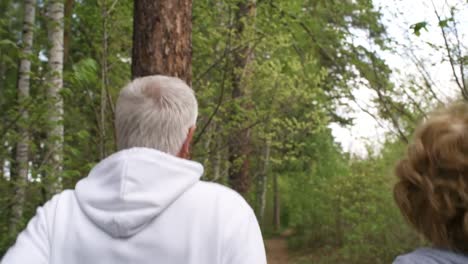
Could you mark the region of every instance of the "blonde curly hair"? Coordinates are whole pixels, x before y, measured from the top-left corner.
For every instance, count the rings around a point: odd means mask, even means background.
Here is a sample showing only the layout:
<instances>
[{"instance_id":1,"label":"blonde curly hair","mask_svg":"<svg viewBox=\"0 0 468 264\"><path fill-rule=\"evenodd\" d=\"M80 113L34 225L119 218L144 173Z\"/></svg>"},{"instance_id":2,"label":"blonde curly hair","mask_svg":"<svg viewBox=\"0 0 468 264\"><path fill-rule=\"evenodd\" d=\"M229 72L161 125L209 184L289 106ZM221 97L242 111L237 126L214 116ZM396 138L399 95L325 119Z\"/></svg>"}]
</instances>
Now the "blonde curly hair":
<instances>
[{"instance_id":1,"label":"blonde curly hair","mask_svg":"<svg viewBox=\"0 0 468 264\"><path fill-rule=\"evenodd\" d=\"M402 213L412 226L435 246L466 253L468 252L468 103L455 103L432 114L417 128L413 142L408 146L407 155L397 164L395 172L399 180L394 187L394 198Z\"/></svg>"}]
</instances>

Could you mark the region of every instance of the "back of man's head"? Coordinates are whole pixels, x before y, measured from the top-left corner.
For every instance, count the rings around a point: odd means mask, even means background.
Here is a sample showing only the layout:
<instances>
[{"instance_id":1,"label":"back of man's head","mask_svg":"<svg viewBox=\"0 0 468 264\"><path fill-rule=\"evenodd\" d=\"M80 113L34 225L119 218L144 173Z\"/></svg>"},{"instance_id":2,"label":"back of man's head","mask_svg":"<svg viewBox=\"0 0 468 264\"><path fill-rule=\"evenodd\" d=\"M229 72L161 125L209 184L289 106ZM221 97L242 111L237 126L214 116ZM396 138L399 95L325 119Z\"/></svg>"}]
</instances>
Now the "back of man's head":
<instances>
[{"instance_id":1,"label":"back of man's head","mask_svg":"<svg viewBox=\"0 0 468 264\"><path fill-rule=\"evenodd\" d=\"M156 149L177 156L186 139L190 128L195 126L196 120L198 113L198 105L193 90L184 82L177 78L157 75L135 79L123 88L118 99L116 109L116 120L115 120L117 139L117 145L119 150L135 147L143 147Z\"/></svg>"}]
</instances>

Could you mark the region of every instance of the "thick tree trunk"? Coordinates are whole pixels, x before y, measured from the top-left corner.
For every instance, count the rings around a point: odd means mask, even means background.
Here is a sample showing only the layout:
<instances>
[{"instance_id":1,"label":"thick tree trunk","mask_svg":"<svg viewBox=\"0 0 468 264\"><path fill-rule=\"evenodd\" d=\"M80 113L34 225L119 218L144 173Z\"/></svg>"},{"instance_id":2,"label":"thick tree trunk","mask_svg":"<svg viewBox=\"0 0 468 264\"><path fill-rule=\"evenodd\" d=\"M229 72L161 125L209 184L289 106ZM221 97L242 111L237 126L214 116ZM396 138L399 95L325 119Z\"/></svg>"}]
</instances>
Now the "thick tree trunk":
<instances>
[{"instance_id":1,"label":"thick tree trunk","mask_svg":"<svg viewBox=\"0 0 468 264\"><path fill-rule=\"evenodd\" d=\"M16 172L14 176L15 183L14 184L15 187L12 207L12 215L9 229L12 236L16 234L18 225L21 223L23 216L25 197L25 191L27 183L28 171L29 137L28 124L27 125L28 115L28 111L26 103L30 96L30 77L32 49L36 4L35 0L25 0L25 7L22 42L22 54L19 68L18 93L19 109L21 113L22 121L18 125L18 129L19 139L16 146Z\"/></svg>"},{"instance_id":2,"label":"thick tree trunk","mask_svg":"<svg viewBox=\"0 0 468 264\"><path fill-rule=\"evenodd\" d=\"M50 127L47 133L47 152L48 174L46 177L47 196L49 197L61 190L61 175L63 164L63 144L64 138L63 115L63 100L60 94L63 87L63 68L64 48L63 44L64 38L64 7L63 0L50 0L48 8L48 13L50 22L48 29L48 39L50 45L48 63L49 67L48 82L47 81L48 89L47 94L50 105L48 120Z\"/></svg>"},{"instance_id":3,"label":"thick tree trunk","mask_svg":"<svg viewBox=\"0 0 468 264\"><path fill-rule=\"evenodd\" d=\"M192 22L192 0L135 0L134 5L134 24L133 41L132 64L132 78L156 74L160 74L178 77L182 79L191 85L191 71L192 49L191 44Z\"/></svg>"},{"instance_id":4,"label":"thick tree trunk","mask_svg":"<svg viewBox=\"0 0 468 264\"><path fill-rule=\"evenodd\" d=\"M250 135L250 128L245 127L249 125L244 120L233 125L235 128L229 139L229 160L230 164L229 173L229 183L232 188L242 194L246 193L250 188L251 183L250 174L250 162L249 158L251 150ZM243 43L244 47L234 54L233 63L232 84L233 88L232 93L232 98L234 102L239 101L243 101L239 107L234 105L230 115L237 118L241 114L239 108L247 109L252 108L245 101L244 97L248 95L247 86L248 88L248 77L249 73L248 66L253 58L253 47L248 43ZM235 21L235 39L245 41L251 35L252 31L256 9L256 5L254 0L246 0L239 3Z\"/></svg>"},{"instance_id":5,"label":"thick tree trunk","mask_svg":"<svg viewBox=\"0 0 468 264\"><path fill-rule=\"evenodd\" d=\"M228 174L229 185L235 190L241 194L246 194L249 190L251 185L250 168L250 129L244 129L246 130L239 132L241 133L231 135L229 141L229 162L230 164Z\"/></svg>"}]
</instances>

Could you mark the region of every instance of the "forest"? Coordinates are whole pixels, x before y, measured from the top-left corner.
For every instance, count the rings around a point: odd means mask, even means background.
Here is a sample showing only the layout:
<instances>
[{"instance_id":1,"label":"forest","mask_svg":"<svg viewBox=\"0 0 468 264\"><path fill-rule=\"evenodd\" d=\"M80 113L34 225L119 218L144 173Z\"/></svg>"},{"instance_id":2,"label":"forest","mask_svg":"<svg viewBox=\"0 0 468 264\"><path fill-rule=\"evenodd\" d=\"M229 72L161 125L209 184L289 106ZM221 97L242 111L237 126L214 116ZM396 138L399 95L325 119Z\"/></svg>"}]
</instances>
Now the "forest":
<instances>
[{"instance_id":1,"label":"forest","mask_svg":"<svg viewBox=\"0 0 468 264\"><path fill-rule=\"evenodd\" d=\"M133 78L155 73L178 76L194 88L199 104L199 115L192 153L193 159L203 164L206 171L202 179L227 185L241 194L254 210L262 229L271 263L389 263L398 255L427 243L409 228L393 201L394 165L401 158L418 122L435 108L453 100L468 100L468 56L466 43L468 2L461 0L404 1L394 0L179 0L0 0L0 193L0 257L5 253L40 205L62 190L73 189L77 181L86 176L94 165L115 151L114 114L115 102L121 88ZM148 34L146 22L157 21L153 34ZM353 131L353 137L344 139L336 131ZM362 118L371 121L353 130ZM410 12L408 5L421 10L419 15ZM352 146L358 139L363 146L357 150ZM359 140L361 133L372 136Z\"/></svg>"}]
</instances>

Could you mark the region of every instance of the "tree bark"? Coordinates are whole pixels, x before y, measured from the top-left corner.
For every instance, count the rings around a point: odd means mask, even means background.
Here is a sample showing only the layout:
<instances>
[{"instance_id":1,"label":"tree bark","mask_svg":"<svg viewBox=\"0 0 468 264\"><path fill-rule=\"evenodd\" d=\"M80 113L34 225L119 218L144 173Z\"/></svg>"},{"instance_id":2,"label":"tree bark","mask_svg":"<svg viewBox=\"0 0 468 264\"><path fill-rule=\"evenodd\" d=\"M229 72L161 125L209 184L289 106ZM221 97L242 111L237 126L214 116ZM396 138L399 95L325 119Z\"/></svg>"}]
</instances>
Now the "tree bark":
<instances>
[{"instance_id":1,"label":"tree bark","mask_svg":"<svg viewBox=\"0 0 468 264\"><path fill-rule=\"evenodd\" d=\"M3 104L3 97L5 78L6 68L4 56L5 56L1 51L0 53L0 106L4 105Z\"/></svg>"},{"instance_id":2,"label":"tree bark","mask_svg":"<svg viewBox=\"0 0 468 264\"><path fill-rule=\"evenodd\" d=\"M33 53L32 49L36 4L35 0L25 0L22 45L22 54L19 69L19 78L17 86L18 92L19 110L21 113L22 122L19 122L18 129L19 139L16 146L16 172L14 178L15 179L11 221L9 230L11 235L15 235L18 227L22 220L23 216L25 197L25 192L27 183L28 171L29 138L28 123L28 111L26 103L30 98L30 77L31 63L30 59Z\"/></svg>"},{"instance_id":3,"label":"tree bark","mask_svg":"<svg viewBox=\"0 0 468 264\"><path fill-rule=\"evenodd\" d=\"M241 194L245 194L250 188L251 183L250 174L250 162L249 158L251 150L250 135L250 128L241 129L245 120L240 121L232 120L238 122L236 130L229 138L229 160L230 164L228 177L230 186ZM245 98L248 94L248 77L249 73L248 66L253 58L253 47L248 42L245 47L234 53L233 60L232 84L233 88L232 93L232 98L234 103L241 101L240 106L234 105L231 113L231 117L238 117L243 114L238 108L249 109L252 107L245 103ZM235 20L235 39L245 41L253 31L253 26L256 9L256 2L253 0L246 0L238 3L238 9ZM241 128L240 133L238 128Z\"/></svg>"},{"instance_id":4,"label":"tree bark","mask_svg":"<svg viewBox=\"0 0 468 264\"><path fill-rule=\"evenodd\" d=\"M271 145L269 140L266 140L264 148L263 159L263 165L261 173L258 175L257 184L257 193L256 197L257 201L256 205L256 209L258 221L261 225L263 222L264 215L266 203L267 185L268 177L268 173L270 157L270 153Z\"/></svg>"},{"instance_id":5,"label":"tree bark","mask_svg":"<svg viewBox=\"0 0 468 264\"><path fill-rule=\"evenodd\" d=\"M336 198L335 220L335 224L336 240L336 246L341 247L343 244L344 236L343 225L343 221L341 201L341 197L340 192Z\"/></svg>"},{"instance_id":6,"label":"tree bark","mask_svg":"<svg viewBox=\"0 0 468 264\"><path fill-rule=\"evenodd\" d=\"M192 49L191 44L192 22L192 0L135 0L134 5L134 17L132 63L132 78L135 78L150 75L159 74L179 77L191 87L191 71Z\"/></svg>"},{"instance_id":7,"label":"tree bark","mask_svg":"<svg viewBox=\"0 0 468 264\"><path fill-rule=\"evenodd\" d=\"M278 181L278 174L275 173L273 177L273 223L275 231L279 231L281 226L280 211L280 197Z\"/></svg>"},{"instance_id":8,"label":"tree bark","mask_svg":"<svg viewBox=\"0 0 468 264\"><path fill-rule=\"evenodd\" d=\"M50 128L47 132L47 152L48 174L46 177L47 196L50 197L57 192L61 190L61 179L60 175L63 167L63 144L64 138L63 115L63 99L60 93L63 87L63 70L64 48L63 44L64 38L64 7L63 0L50 0L48 8L49 23L48 32L48 40L50 45L48 62L49 70L47 84L48 86L47 95L50 106L48 116L48 121Z\"/></svg>"},{"instance_id":9,"label":"tree bark","mask_svg":"<svg viewBox=\"0 0 468 264\"><path fill-rule=\"evenodd\" d=\"M216 123L214 123L215 129L215 136L214 134L215 140L215 145L213 149L214 151L211 158L213 159L213 181L217 181L222 178L221 168L222 158L222 149L220 146L223 144L221 134L221 130L220 126Z\"/></svg>"},{"instance_id":10,"label":"tree bark","mask_svg":"<svg viewBox=\"0 0 468 264\"><path fill-rule=\"evenodd\" d=\"M100 158L102 159L107 156L106 145L106 111L108 100L107 102L108 78L108 16L107 1L105 0L101 2L102 26L102 31L103 29L102 38L102 44L101 67L101 75L100 114L100 125L99 142L99 146Z\"/></svg>"}]
</instances>

